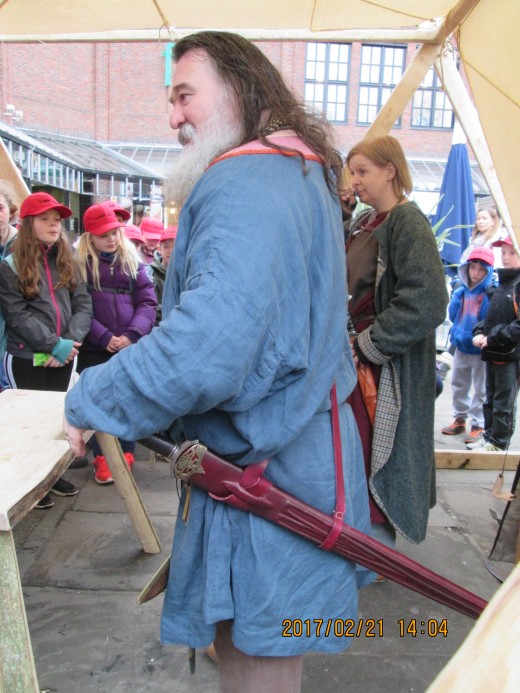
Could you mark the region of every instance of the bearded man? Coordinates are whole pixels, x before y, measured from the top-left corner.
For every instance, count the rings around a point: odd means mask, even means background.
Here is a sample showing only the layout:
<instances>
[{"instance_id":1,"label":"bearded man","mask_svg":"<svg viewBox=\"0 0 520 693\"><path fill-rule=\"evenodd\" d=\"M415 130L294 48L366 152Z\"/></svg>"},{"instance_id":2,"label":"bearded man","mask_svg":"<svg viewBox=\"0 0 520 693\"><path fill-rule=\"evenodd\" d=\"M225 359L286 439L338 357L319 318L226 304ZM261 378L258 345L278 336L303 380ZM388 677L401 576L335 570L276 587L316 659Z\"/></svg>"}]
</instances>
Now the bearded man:
<instances>
[{"instance_id":1,"label":"bearded man","mask_svg":"<svg viewBox=\"0 0 520 693\"><path fill-rule=\"evenodd\" d=\"M351 410L345 402L357 379L346 335L345 264L340 206L336 186L342 165L322 118L307 112L286 86L280 74L257 47L235 34L203 31L176 42L170 121L185 149L170 182L170 194L182 204L174 257L168 269L163 300L163 320L158 328L102 366L85 371L67 398L68 437L77 451L82 428L107 431L124 439L139 439L159 430L190 440L198 439L219 455L243 466L269 458L265 476L278 486L330 515L336 504L334 448L331 424L331 387L336 383L346 499L345 521L364 532L369 528L367 497L359 440ZM162 642L204 647L215 639L221 690L249 692L264 690L287 693L300 690L303 652L339 652L351 644L337 625L357 616L358 583L367 578L351 563L251 514L219 503L194 486L187 521L182 519L185 496L181 499L161 627ZM293 624L303 623L302 637L293 632Z\"/></svg>"}]
</instances>

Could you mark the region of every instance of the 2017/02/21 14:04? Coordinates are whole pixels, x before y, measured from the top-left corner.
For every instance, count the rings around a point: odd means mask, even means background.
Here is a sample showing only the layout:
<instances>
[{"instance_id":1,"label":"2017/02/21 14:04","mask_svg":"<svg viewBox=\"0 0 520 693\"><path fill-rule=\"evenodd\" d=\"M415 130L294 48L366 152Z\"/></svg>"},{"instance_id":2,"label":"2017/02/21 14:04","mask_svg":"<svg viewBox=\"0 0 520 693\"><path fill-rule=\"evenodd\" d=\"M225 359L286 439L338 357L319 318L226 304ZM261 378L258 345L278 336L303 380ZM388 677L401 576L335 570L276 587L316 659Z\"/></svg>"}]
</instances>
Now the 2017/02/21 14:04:
<instances>
[{"instance_id":1,"label":"2017/02/21 14:04","mask_svg":"<svg viewBox=\"0 0 520 693\"><path fill-rule=\"evenodd\" d=\"M410 619L400 619L397 621L399 629L399 637L404 637L409 636L416 637L419 635L426 635L430 637L436 637L440 635L447 638L448 632L448 628L447 619L437 620L439 619L418 620L417 618L412 618Z\"/></svg>"},{"instance_id":2,"label":"2017/02/21 14:04","mask_svg":"<svg viewBox=\"0 0 520 693\"><path fill-rule=\"evenodd\" d=\"M282 623L282 637L288 637L349 637L383 637L383 619L324 619L318 618L316 619L284 619ZM397 620L398 632L398 637L402 637L424 635L430 637L436 637L440 635L447 638L448 632L447 619L430 619L422 621L415 618Z\"/></svg>"}]
</instances>

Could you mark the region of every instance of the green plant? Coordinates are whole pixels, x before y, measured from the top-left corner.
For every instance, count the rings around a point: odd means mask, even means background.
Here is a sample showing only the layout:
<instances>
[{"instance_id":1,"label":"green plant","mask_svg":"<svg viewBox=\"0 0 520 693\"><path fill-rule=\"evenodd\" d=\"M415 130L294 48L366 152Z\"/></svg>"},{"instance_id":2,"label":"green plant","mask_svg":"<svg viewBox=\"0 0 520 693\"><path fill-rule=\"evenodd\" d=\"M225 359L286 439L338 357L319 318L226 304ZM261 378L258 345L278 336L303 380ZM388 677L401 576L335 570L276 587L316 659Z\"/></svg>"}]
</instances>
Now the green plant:
<instances>
[{"instance_id":1,"label":"green plant","mask_svg":"<svg viewBox=\"0 0 520 693\"><path fill-rule=\"evenodd\" d=\"M446 228L442 231L439 231L447 218L452 211L454 206L452 206L445 215L432 226L432 230L436 240L439 252L441 251L445 243L453 245L460 246L460 244L450 239L449 237L452 231L458 229L471 227L471 225L463 224L456 225ZM437 205L439 204L442 198L442 196L437 203Z\"/></svg>"}]
</instances>

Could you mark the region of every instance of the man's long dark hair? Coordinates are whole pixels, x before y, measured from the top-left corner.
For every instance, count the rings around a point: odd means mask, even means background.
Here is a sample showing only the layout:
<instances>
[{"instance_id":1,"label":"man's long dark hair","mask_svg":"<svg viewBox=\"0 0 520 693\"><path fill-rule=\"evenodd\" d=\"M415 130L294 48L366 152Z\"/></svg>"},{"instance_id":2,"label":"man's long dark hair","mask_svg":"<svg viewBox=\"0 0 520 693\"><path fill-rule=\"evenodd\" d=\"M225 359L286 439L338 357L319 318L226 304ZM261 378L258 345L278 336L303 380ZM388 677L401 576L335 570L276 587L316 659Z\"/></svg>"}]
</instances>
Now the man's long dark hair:
<instances>
[{"instance_id":1,"label":"man's long dark hair","mask_svg":"<svg viewBox=\"0 0 520 693\"><path fill-rule=\"evenodd\" d=\"M267 124L260 122L264 109L271 111L271 120L280 118L286 129L292 129L310 149L322 159L324 175L330 189L338 193L341 185L341 156L333 147L330 126L323 117L307 109L288 88L281 74L256 45L236 34L216 31L204 31L186 36L175 44L174 55L175 62L191 50L202 49L208 54L216 71L235 97L243 131L243 138L239 145L258 139L265 144L282 152L288 149L276 144L276 140L267 141L262 128Z\"/></svg>"}]
</instances>

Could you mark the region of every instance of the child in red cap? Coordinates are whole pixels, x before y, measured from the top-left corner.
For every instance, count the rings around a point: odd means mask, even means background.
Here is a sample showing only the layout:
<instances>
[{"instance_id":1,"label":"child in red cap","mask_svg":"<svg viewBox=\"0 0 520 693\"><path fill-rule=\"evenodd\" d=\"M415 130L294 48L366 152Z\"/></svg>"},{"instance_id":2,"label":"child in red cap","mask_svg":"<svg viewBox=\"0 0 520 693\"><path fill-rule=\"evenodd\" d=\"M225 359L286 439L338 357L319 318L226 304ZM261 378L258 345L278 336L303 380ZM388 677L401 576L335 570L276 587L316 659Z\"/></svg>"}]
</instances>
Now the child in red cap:
<instances>
[{"instance_id":1,"label":"child in red cap","mask_svg":"<svg viewBox=\"0 0 520 693\"><path fill-rule=\"evenodd\" d=\"M72 211L46 192L37 192L28 196L21 205L19 230L12 244L12 252L0 264L0 304L7 331L7 348L4 358L4 367L10 387L15 388L64 392L68 389L76 355L90 327L92 304L85 283L79 276L67 238L62 229L61 220L72 215ZM78 493L77 488L63 479L59 479L50 491L55 494L69 497ZM35 507L48 508L55 504L47 494Z\"/></svg>"},{"instance_id":2,"label":"child in red cap","mask_svg":"<svg viewBox=\"0 0 520 693\"><path fill-rule=\"evenodd\" d=\"M150 265L148 265L148 271L153 282L158 302L156 324L158 325L162 318L162 299L167 269L174 246L177 233L177 226L170 226L164 231L161 237L159 245L159 249Z\"/></svg>"},{"instance_id":3,"label":"child in red cap","mask_svg":"<svg viewBox=\"0 0 520 693\"><path fill-rule=\"evenodd\" d=\"M470 253L467 260L460 264L458 271L461 284L454 292L448 308L449 317L452 324L450 332L450 341L455 348L452 375L452 399L455 421L441 430L444 435L454 435L466 432L466 418L470 418L471 427L465 443L474 443L482 437L484 428L483 405L485 398L485 366L480 357L480 350L473 345L473 330L476 324L485 318L489 304L487 289L491 286L493 278L494 252L490 247L477 246Z\"/></svg>"},{"instance_id":4,"label":"child in red cap","mask_svg":"<svg viewBox=\"0 0 520 693\"><path fill-rule=\"evenodd\" d=\"M142 252L142 248L144 244L144 239L141 231L139 227L133 224L125 224L123 231L126 238L131 241L134 246L136 250L140 260L143 261Z\"/></svg>"},{"instance_id":5,"label":"child in red cap","mask_svg":"<svg viewBox=\"0 0 520 693\"><path fill-rule=\"evenodd\" d=\"M165 229L162 223L159 219L152 217L144 217L140 225L140 228L143 235L144 244L142 248L142 257L145 264L149 264L153 261L155 252L158 249L160 241Z\"/></svg>"},{"instance_id":6,"label":"child in red cap","mask_svg":"<svg viewBox=\"0 0 520 693\"><path fill-rule=\"evenodd\" d=\"M80 238L76 255L76 259L82 276L87 283L93 306L93 318L78 363L78 371L104 363L151 331L155 321L157 303L152 283L132 244L123 234L124 223L118 220L110 204L94 204L86 210L83 219L85 232ZM92 438L91 443L94 453L95 481L100 484L109 484L113 482L109 467L96 441ZM129 468L134 464L135 441L119 440Z\"/></svg>"}]
</instances>

